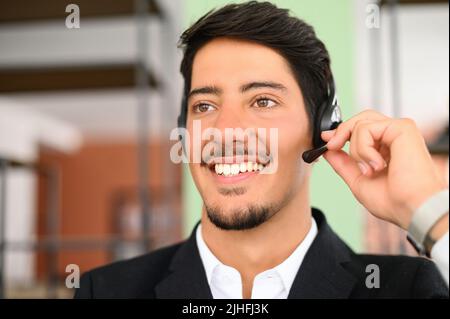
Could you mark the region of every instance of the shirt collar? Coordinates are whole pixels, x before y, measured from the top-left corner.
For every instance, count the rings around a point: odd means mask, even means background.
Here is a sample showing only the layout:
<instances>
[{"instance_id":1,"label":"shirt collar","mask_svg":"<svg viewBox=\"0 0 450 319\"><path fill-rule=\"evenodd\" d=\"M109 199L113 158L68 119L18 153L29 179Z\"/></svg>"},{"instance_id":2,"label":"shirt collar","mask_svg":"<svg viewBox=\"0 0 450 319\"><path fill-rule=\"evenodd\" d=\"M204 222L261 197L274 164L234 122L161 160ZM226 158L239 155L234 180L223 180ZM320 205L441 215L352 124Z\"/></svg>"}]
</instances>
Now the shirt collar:
<instances>
[{"instance_id":1,"label":"shirt collar","mask_svg":"<svg viewBox=\"0 0 450 319\"><path fill-rule=\"evenodd\" d=\"M307 252L318 232L317 225L313 217L311 220L311 225L310 229L304 239L287 259L277 266L273 268L280 276L283 282L285 288L287 292L289 292L299 269Z\"/></svg>"},{"instance_id":2,"label":"shirt collar","mask_svg":"<svg viewBox=\"0 0 450 319\"><path fill-rule=\"evenodd\" d=\"M280 264L273 268L263 272L276 272L280 277L287 292L289 292L298 271L307 252L318 232L317 225L313 217L312 219L311 226L306 236L289 257ZM208 284L211 284L211 282L214 270L218 267L225 268L232 268L219 261L206 244L201 233L201 222L196 229L196 240L202 262L204 266L207 278Z\"/></svg>"},{"instance_id":3,"label":"shirt collar","mask_svg":"<svg viewBox=\"0 0 450 319\"><path fill-rule=\"evenodd\" d=\"M202 262L204 266L207 278L208 284L211 284L211 280L213 272L216 267L220 265L223 265L215 256L211 251L204 241L201 231L201 223L200 223L197 228L196 233L196 240Z\"/></svg>"}]
</instances>

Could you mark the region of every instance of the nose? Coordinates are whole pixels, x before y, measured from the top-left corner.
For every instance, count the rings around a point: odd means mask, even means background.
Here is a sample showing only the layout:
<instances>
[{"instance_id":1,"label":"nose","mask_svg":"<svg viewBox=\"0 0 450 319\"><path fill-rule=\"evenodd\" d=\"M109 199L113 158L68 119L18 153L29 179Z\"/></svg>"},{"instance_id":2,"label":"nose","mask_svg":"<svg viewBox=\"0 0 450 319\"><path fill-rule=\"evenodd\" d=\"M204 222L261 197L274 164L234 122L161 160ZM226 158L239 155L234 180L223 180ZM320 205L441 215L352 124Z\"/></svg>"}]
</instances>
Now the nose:
<instances>
[{"instance_id":1,"label":"nose","mask_svg":"<svg viewBox=\"0 0 450 319\"><path fill-rule=\"evenodd\" d=\"M243 116L242 111L238 110L239 109L232 105L222 105L214 122L212 123L214 127L218 129L223 133L225 133L225 130L231 128L231 129L238 128L243 128L244 130L243 123Z\"/></svg>"},{"instance_id":2,"label":"nose","mask_svg":"<svg viewBox=\"0 0 450 319\"><path fill-rule=\"evenodd\" d=\"M240 155L244 155L246 146L248 147L247 143L254 139L251 131L250 134L247 130L249 122L246 115L245 109L240 108L239 104L229 104L227 105L222 105L215 118L211 123L214 127L216 129L220 131L222 139L222 145L226 147L222 152L224 156Z\"/></svg>"}]
</instances>

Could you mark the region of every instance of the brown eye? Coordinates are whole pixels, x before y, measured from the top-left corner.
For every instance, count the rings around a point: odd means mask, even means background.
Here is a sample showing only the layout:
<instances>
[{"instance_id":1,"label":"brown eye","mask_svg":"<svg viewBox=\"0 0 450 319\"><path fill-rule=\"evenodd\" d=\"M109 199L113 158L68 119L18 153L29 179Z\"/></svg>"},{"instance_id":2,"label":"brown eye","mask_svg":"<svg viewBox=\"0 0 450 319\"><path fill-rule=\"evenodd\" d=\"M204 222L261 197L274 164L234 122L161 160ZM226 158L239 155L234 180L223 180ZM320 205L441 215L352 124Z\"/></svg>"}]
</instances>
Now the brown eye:
<instances>
[{"instance_id":1,"label":"brown eye","mask_svg":"<svg viewBox=\"0 0 450 319\"><path fill-rule=\"evenodd\" d=\"M276 106L276 104L273 100L266 98L259 98L255 103L255 107L260 108L270 108Z\"/></svg>"},{"instance_id":2,"label":"brown eye","mask_svg":"<svg viewBox=\"0 0 450 319\"><path fill-rule=\"evenodd\" d=\"M214 110L214 107L212 105L204 103L200 103L200 104L194 106L193 108L194 112L199 113L203 113Z\"/></svg>"}]
</instances>

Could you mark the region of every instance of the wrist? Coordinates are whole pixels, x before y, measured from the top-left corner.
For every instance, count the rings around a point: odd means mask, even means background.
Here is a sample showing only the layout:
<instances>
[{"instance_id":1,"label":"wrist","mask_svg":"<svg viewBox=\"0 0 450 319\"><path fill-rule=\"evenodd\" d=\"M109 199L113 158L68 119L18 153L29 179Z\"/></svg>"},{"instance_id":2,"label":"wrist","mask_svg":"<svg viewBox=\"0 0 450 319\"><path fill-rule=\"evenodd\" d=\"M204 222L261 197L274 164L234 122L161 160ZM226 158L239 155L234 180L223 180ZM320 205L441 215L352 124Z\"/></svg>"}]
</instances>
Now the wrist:
<instances>
[{"instance_id":1,"label":"wrist","mask_svg":"<svg viewBox=\"0 0 450 319\"><path fill-rule=\"evenodd\" d=\"M435 242L442 237L448 229L448 219L449 205L448 188L433 195L420 206L412 215L411 221L408 230L408 239L420 254L429 254Z\"/></svg>"},{"instance_id":2,"label":"wrist","mask_svg":"<svg viewBox=\"0 0 450 319\"><path fill-rule=\"evenodd\" d=\"M421 207L425 203L436 194L446 190L448 191L448 187L440 184L433 188L430 187L430 190L419 195L419 194L410 200L406 205L402 219L398 223L401 228L407 230L411 227L411 223L414 218L414 216Z\"/></svg>"}]
</instances>

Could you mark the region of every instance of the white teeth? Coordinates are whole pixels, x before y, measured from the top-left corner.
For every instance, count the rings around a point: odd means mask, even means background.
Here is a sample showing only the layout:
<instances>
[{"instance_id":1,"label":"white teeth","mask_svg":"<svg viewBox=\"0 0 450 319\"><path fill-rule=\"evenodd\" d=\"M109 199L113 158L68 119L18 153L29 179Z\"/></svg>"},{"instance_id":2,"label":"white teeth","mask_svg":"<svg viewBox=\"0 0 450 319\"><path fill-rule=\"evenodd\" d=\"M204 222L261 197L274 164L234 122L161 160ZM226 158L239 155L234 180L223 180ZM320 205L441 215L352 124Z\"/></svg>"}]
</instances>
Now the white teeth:
<instances>
[{"instance_id":1,"label":"white teeth","mask_svg":"<svg viewBox=\"0 0 450 319\"><path fill-rule=\"evenodd\" d=\"M215 165L214 169L217 175L232 176L237 175L240 173L250 172L255 171L261 171L264 167L264 165L256 163L250 162L243 162L239 164L215 164Z\"/></svg>"},{"instance_id":2,"label":"white teeth","mask_svg":"<svg viewBox=\"0 0 450 319\"><path fill-rule=\"evenodd\" d=\"M231 174L233 175L237 175L240 171L240 165L238 164L232 164L231 167Z\"/></svg>"},{"instance_id":3,"label":"white teeth","mask_svg":"<svg viewBox=\"0 0 450 319\"><path fill-rule=\"evenodd\" d=\"M223 164L223 174L226 176L230 175L231 169L230 165L228 164Z\"/></svg>"}]
</instances>

